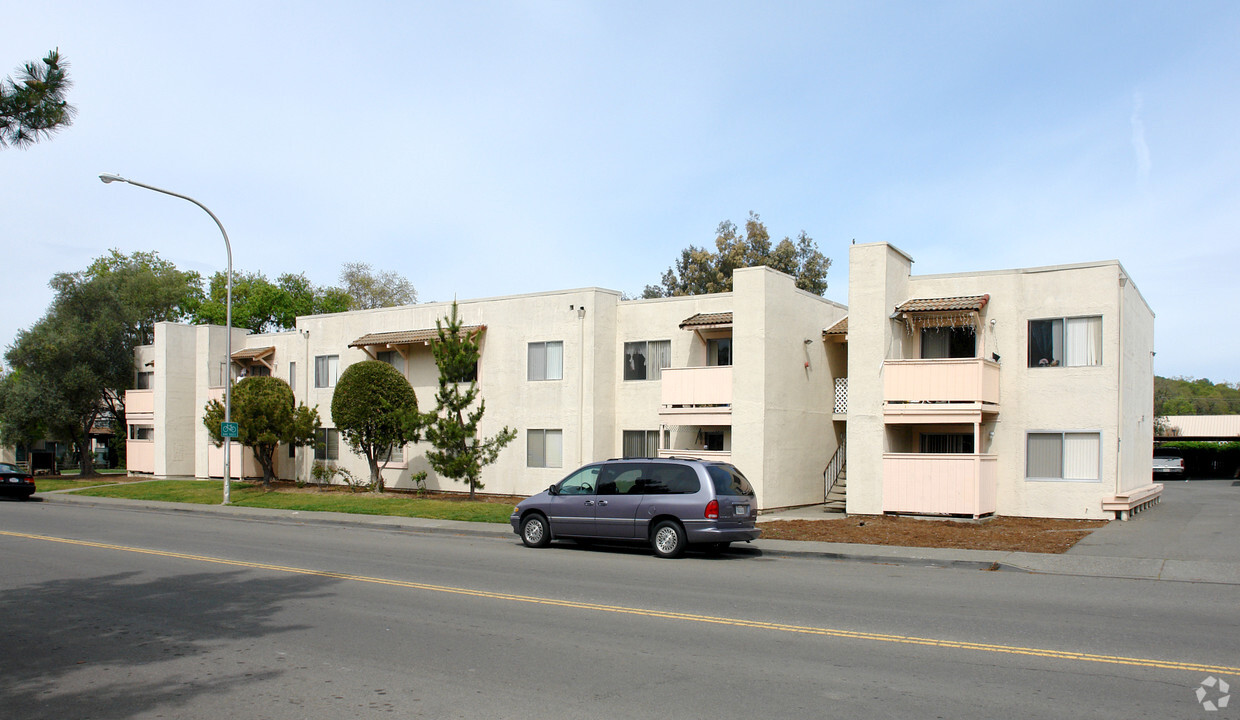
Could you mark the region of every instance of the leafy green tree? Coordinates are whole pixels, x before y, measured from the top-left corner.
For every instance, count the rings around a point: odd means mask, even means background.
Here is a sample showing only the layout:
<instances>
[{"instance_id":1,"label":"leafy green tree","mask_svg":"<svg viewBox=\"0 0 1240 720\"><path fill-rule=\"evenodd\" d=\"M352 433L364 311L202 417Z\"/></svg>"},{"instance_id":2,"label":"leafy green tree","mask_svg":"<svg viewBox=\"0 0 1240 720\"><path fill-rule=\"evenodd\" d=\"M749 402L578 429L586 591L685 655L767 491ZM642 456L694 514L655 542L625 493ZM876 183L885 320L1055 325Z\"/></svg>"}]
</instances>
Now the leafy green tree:
<instances>
[{"instance_id":1,"label":"leafy green tree","mask_svg":"<svg viewBox=\"0 0 1240 720\"><path fill-rule=\"evenodd\" d=\"M1240 384L1227 382L1215 383L1206 378L1196 379L1184 377L1167 378L1156 376L1154 392L1154 416L1184 415L1240 414Z\"/></svg>"},{"instance_id":2,"label":"leafy green tree","mask_svg":"<svg viewBox=\"0 0 1240 720\"><path fill-rule=\"evenodd\" d=\"M95 426L125 427L124 390L133 386L133 346L151 342L156 321L180 319L196 299L198 275L179 271L153 253L136 253L127 257L114 249L80 273L59 273L49 282L56 295L46 315L30 329L20 331L6 355L14 375L5 387L3 435L26 438L23 442L45 438L69 443L77 447L84 476L93 474L93 459L89 446L89 434ZM40 427L43 437L27 437Z\"/></svg>"},{"instance_id":3,"label":"leafy green tree","mask_svg":"<svg viewBox=\"0 0 1240 720\"><path fill-rule=\"evenodd\" d=\"M407 279L392 271L374 271L368 263L345 263L342 268L339 279L343 286L345 294L350 297L350 310L370 309L415 304L417 297L416 290Z\"/></svg>"},{"instance_id":4,"label":"leafy green tree","mask_svg":"<svg viewBox=\"0 0 1240 720\"><path fill-rule=\"evenodd\" d=\"M471 500L475 497L475 490L484 488L480 480L482 468L494 462L501 450L516 438L516 431L506 426L493 437L478 439L478 425L485 412L485 401L480 399L475 378L479 352L476 332L464 331L455 300L449 317L436 321L438 339L431 347L439 372L439 388L436 396L437 406L426 429L426 439L436 448L427 452L428 461L439 474L459 482L468 482Z\"/></svg>"},{"instance_id":5,"label":"leafy green tree","mask_svg":"<svg viewBox=\"0 0 1240 720\"><path fill-rule=\"evenodd\" d=\"M332 420L352 450L366 458L370 472L370 485L377 492L384 491L381 469L394 448L420 441L423 417L418 411L416 394L406 378L390 364L374 360L351 364L340 376L334 389L331 406Z\"/></svg>"},{"instance_id":6,"label":"leafy green tree","mask_svg":"<svg viewBox=\"0 0 1240 720\"><path fill-rule=\"evenodd\" d=\"M681 257L664 274L660 285L647 285L642 294L645 298L667 297L727 292L733 290L733 274L736 269L761 265L769 266L795 278L797 287L821 296L827 289L826 275L832 262L819 251L816 243L802 230L795 241L787 237L773 245L768 231L757 214L751 212L742 233L733 222L725 220L718 225L714 252L692 245L681 251Z\"/></svg>"},{"instance_id":7,"label":"leafy green tree","mask_svg":"<svg viewBox=\"0 0 1240 720\"><path fill-rule=\"evenodd\" d=\"M24 65L17 79L7 77L0 81L0 149L9 146L24 148L49 137L61 128L71 124L77 110L64 99L71 84L67 71L68 63L61 58L57 49L48 53L41 65L31 62Z\"/></svg>"},{"instance_id":8,"label":"leafy green tree","mask_svg":"<svg viewBox=\"0 0 1240 720\"><path fill-rule=\"evenodd\" d=\"M304 446L313 444L321 422L316 408L312 409L296 403L293 391L285 380L273 377L255 376L241 379L232 390L232 411L231 420L239 425L238 443L252 450L263 471L263 485L268 488L275 477L275 452L280 445ZM224 402L212 400L205 405L203 423L217 448L224 443L219 428L225 414Z\"/></svg>"},{"instance_id":9,"label":"leafy green tree","mask_svg":"<svg viewBox=\"0 0 1240 720\"><path fill-rule=\"evenodd\" d=\"M340 288L314 286L303 274L283 274L273 283L262 273L233 272L232 313L233 325L257 333L294 329L297 316L340 312L349 309L350 300ZM227 276L221 271L211 276L207 297L191 316L194 323L201 324L226 324Z\"/></svg>"}]
</instances>

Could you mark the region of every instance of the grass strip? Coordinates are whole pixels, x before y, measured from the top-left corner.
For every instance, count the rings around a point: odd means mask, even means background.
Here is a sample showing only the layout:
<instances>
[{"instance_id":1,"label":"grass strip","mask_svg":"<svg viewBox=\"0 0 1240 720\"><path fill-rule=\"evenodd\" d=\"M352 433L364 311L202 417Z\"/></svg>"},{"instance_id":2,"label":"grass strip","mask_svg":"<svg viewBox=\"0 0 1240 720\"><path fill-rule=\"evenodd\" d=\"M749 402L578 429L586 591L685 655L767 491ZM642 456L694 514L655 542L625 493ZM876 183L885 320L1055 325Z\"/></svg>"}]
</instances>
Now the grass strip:
<instances>
[{"instance_id":1,"label":"grass strip","mask_svg":"<svg viewBox=\"0 0 1240 720\"><path fill-rule=\"evenodd\" d=\"M42 477L35 477L36 493L48 492L76 488L84 488L117 483L117 479L97 478L82 480L59 477L54 478Z\"/></svg>"},{"instance_id":2,"label":"grass strip","mask_svg":"<svg viewBox=\"0 0 1240 720\"><path fill-rule=\"evenodd\" d=\"M296 492L264 491L260 485L234 482L230 492L231 504L246 507L308 511L315 511L497 523L507 523L513 506L507 503L438 500L390 494L327 492ZM220 504L222 500L222 481L165 480L100 487L74 492L79 495L198 504Z\"/></svg>"}]
</instances>

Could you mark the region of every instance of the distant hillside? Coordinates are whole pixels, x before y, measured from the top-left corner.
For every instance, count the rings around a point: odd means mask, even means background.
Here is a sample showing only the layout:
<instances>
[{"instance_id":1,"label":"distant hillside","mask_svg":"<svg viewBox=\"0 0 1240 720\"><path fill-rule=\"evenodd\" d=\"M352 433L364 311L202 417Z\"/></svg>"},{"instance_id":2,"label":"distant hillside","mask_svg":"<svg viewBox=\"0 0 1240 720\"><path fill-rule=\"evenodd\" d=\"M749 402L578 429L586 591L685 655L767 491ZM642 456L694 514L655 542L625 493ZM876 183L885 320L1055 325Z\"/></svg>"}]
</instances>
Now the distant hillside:
<instances>
[{"instance_id":1,"label":"distant hillside","mask_svg":"<svg viewBox=\"0 0 1240 720\"><path fill-rule=\"evenodd\" d=\"M1154 403L1156 416L1175 415L1205 415L1240 414L1240 383L1223 382L1216 384L1207 379L1195 379L1182 377L1170 378L1155 376Z\"/></svg>"}]
</instances>

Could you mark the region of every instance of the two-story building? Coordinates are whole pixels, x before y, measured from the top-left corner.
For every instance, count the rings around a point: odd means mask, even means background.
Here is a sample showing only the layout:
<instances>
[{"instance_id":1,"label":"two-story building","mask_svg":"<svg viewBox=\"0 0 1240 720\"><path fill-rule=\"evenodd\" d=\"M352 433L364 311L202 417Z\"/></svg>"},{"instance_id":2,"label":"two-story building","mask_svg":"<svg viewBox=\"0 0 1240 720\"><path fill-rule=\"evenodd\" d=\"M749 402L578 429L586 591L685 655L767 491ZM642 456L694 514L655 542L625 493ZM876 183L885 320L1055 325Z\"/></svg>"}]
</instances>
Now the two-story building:
<instances>
[{"instance_id":1,"label":"two-story building","mask_svg":"<svg viewBox=\"0 0 1240 720\"><path fill-rule=\"evenodd\" d=\"M518 439L484 470L485 492L521 495L534 493L586 462L612 457L691 456L730 460L751 479L762 509L817 504L847 467L847 511L857 513L1102 517L1129 511L1158 497L1148 472L1152 435L1152 314L1117 262L953 275L911 276L911 259L887 243L851 246L849 308L797 289L792 278L764 267L737 270L730 294L624 301L616 291L588 288L458 302L459 315L482 342L476 381L488 407L480 432L489 436L505 425L518 430ZM201 419L207 400L222 398L224 378L258 374L286 379L300 402L317 407L323 422L319 447L281 450L280 477L307 480L315 460L333 462L364 476L365 462L342 443L329 414L335 381L348 365L371 358L390 363L410 380L423 411L433 410L438 374L430 348L451 304L426 304L298 318L296 331L256 335L233 329L233 358L225 358L225 329L160 323L153 345L137 348L138 388L127 394L129 470L160 476L222 477L222 451L211 445ZM388 487L412 487L411 475L426 470L430 489L465 490L433 473L419 444L397 449L384 472ZM257 477L259 468L237 448L232 473Z\"/></svg>"}]
</instances>

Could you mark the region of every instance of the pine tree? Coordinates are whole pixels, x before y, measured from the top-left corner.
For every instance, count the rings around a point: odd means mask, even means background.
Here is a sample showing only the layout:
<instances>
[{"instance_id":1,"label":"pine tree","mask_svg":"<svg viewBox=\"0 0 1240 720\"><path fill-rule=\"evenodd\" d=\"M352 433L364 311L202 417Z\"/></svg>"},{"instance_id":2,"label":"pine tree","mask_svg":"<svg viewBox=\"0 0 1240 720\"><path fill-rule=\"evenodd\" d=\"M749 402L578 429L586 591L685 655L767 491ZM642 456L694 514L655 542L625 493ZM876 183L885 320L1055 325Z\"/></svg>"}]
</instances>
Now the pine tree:
<instances>
[{"instance_id":1,"label":"pine tree","mask_svg":"<svg viewBox=\"0 0 1240 720\"><path fill-rule=\"evenodd\" d=\"M480 480L482 468L494 462L501 450L516 438L516 431L506 426L493 437L478 439L478 425L485 412L485 401L480 399L476 380L479 355L478 332L465 330L459 317L457 304L454 300L450 317L436 321L438 340L431 348L439 371L439 389L436 395L437 406L426 432L426 439L436 448L427 452L428 461L437 473L457 481L468 482L471 501L475 496L475 490L484 488ZM470 410L476 399L477 407Z\"/></svg>"}]
</instances>

